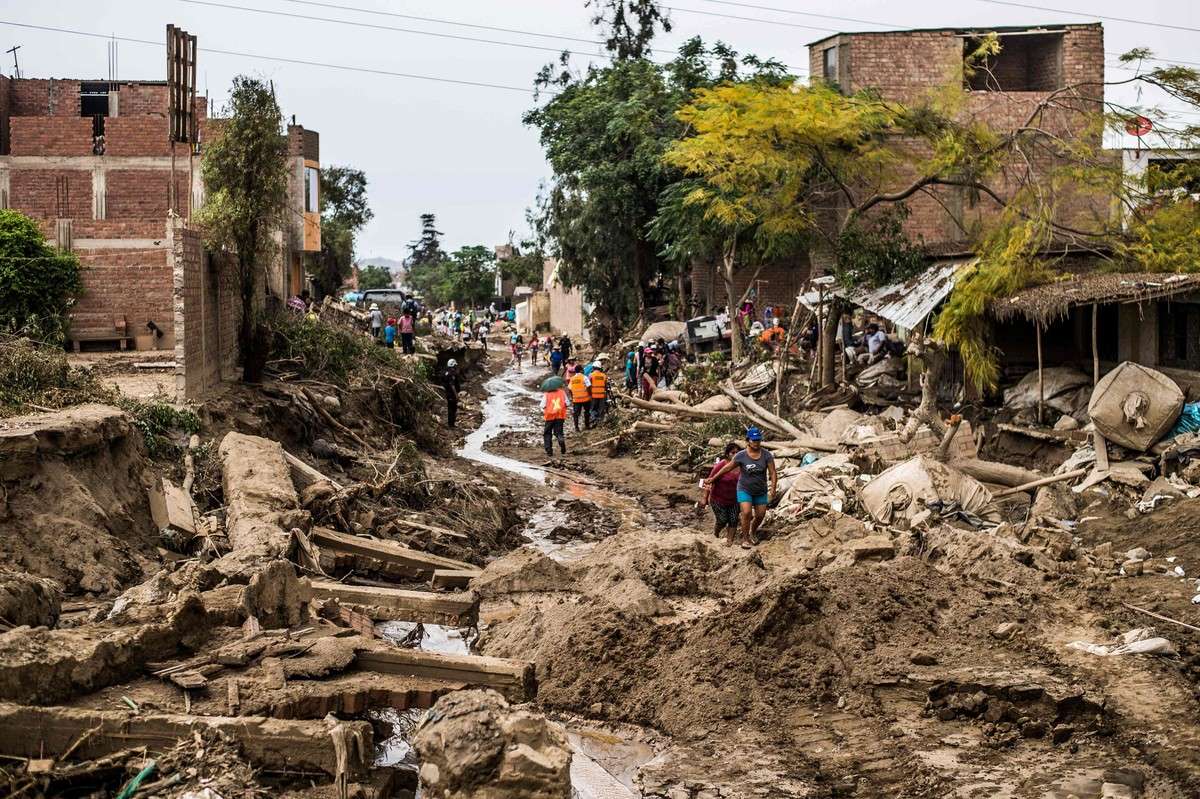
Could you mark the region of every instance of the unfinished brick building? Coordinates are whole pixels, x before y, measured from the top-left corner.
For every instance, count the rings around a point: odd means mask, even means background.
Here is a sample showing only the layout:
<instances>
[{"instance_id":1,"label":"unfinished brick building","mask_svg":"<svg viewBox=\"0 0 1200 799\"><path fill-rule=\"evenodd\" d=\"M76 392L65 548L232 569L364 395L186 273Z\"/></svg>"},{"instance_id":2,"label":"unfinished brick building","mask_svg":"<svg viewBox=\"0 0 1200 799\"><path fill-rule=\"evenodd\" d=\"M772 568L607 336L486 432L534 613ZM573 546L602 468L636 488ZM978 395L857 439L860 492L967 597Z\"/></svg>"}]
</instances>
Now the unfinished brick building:
<instances>
[{"instance_id":1,"label":"unfinished brick building","mask_svg":"<svg viewBox=\"0 0 1200 799\"><path fill-rule=\"evenodd\" d=\"M1000 134L1021 126L1038 104L1057 91L1078 84L1090 84L1090 89L1061 99L1071 110L1052 110L1041 123L1049 131L1069 141L1085 141L1099 149L1102 131L1091 125L1090 114L1102 111L1104 71L1103 27L1098 23L1089 24L973 29L951 28L897 31L839 33L809 44L810 70L814 80L823 80L849 93L871 88L886 100L917 104L944 85L961 84L967 93L962 118L981 122ZM905 230L914 238L920 238L934 252L964 251L979 222L1000 210L990 199L973 205L968 189L940 186L916 194L905 202L909 212ZM1082 195L1056 197L1060 215L1078 221L1106 216L1112 211L1107 203ZM988 33L998 36L1001 51L973 70L963 68L966 60ZM994 183L1003 197L1017 184L1020 169L1015 166ZM916 159L928 155L917 143L897 141L897 147L909 148ZM897 186L910 176L899 174Z\"/></svg>"},{"instance_id":2,"label":"unfinished brick building","mask_svg":"<svg viewBox=\"0 0 1200 799\"><path fill-rule=\"evenodd\" d=\"M85 291L71 314L71 337L77 348L84 342L117 342L123 348L132 342L144 349L173 349L176 330L176 283L168 233L170 209L186 220L204 197L198 154L189 160L189 146L177 143L173 159L168 134L168 88L166 82L17 78L0 77L0 208L14 208L38 220L50 242L77 253L82 264ZM267 286L277 297L299 292L304 286L303 253L320 250L318 202L319 140L317 133L292 124L288 129L289 219L277 268L269 270ZM206 97L195 100L201 149L210 131Z\"/></svg>"}]
</instances>

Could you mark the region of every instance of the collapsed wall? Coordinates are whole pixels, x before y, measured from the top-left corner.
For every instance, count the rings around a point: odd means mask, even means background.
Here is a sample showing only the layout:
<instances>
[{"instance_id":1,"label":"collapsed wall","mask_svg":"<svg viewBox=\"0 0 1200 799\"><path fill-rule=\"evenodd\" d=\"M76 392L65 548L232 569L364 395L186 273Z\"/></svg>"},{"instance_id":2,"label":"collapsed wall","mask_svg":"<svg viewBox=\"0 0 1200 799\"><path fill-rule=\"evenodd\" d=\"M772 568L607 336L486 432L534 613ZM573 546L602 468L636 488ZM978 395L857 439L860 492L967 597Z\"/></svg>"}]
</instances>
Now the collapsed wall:
<instances>
[{"instance_id":1,"label":"collapsed wall","mask_svg":"<svg viewBox=\"0 0 1200 799\"><path fill-rule=\"evenodd\" d=\"M58 411L6 419L0 428L0 525L6 533L0 537L0 559L8 566L57 581L67 593L111 594L157 567L156 534L146 493L150 478L146 455L128 414L117 408L94 403Z\"/></svg>"}]
</instances>

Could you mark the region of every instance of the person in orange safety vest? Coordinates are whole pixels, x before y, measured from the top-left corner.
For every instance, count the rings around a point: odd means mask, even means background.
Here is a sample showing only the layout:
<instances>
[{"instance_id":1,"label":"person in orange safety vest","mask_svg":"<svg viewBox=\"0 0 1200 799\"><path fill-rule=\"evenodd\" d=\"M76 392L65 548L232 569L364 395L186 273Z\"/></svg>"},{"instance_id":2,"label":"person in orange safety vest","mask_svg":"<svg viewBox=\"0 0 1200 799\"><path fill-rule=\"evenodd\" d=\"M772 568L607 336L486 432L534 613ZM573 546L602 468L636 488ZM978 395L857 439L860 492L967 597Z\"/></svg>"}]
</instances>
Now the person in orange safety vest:
<instances>
[{"instance_id":1,"label":"person in orange safety vest","mask_svg":"<svg viewBox=\"0 0 1200 799\"><path fill-rule=\"evenodd\" d=\"M543 441L547 456L552 456L553 452L552 444L553 438L557 438L561 454L566 455L564 428L567 412L567 396L565 390L560 388L544 392L543 408L544 424Z\"/></svg>"},{"instance_id":2,"label":"person in orange safety vest","mask_svg":"<svg viewBox=\"0 0 1200 799\"><path fill-rule=\"evenodd\" d=\"M607 408L607 376L603 369L602 359L597 359L592 368L589 377L591 382L590 393L590 412L593 423L597 423L604 418Z\"/></svg>"},{"instance_id":3,"label":"person in orange safety vest","mask_svg":"<svg viewBox=\"0 0 1200 799\"><path fill-rule=\"evenodd\" d=\"M585 429L591 429L591 417L589 413L591 394L591 379L580 370L576 370L570 377L567 384L570 391L573 408L573 421L576 432L580 432L580 417L583 416Z\"/></svg>"}]
</instances>

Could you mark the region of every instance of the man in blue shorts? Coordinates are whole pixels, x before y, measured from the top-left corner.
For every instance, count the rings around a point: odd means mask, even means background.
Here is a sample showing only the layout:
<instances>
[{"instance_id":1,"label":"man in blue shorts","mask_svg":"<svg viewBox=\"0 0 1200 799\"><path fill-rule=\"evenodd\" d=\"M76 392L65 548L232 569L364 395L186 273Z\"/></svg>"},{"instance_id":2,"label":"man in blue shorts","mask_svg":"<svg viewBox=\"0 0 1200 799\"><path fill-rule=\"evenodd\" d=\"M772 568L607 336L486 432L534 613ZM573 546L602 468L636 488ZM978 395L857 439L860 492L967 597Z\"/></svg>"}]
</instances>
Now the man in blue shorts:
<instances>
[{"instance_id":1,"label":"man in blue shorts","mask_svg":"<svg viewBox=\"0 0 1200 799\"><path fill-rule=\"evenodd\" d=\"M740 509L741 546L747 549L758 542L756 534L763 521L769 504L774 501L777 487L777 473L773 454L762 447L763 433L758 427L750 427L746 433L747 446L731 458L721 470L703 482L707 489L722 475L736 468L741 470L737 486L737 498Z\"/></svg>"}]
</instances>

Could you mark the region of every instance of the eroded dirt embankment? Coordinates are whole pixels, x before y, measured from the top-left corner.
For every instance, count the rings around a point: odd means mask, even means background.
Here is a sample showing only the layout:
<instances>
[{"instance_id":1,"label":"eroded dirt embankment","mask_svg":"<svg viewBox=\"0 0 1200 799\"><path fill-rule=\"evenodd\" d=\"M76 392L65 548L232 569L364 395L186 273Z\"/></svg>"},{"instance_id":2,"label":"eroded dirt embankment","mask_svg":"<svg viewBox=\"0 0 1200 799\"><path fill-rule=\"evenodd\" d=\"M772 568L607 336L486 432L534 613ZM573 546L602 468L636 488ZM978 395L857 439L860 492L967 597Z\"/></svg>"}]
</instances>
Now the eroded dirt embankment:
<instances>
[{"instance_id":1,"label":"eroded dirt embankment","mask_svg":"<svg viewBox=\"0 0 1200 799\"><path fill-rule=\"evenodd\" d=\"M4 489L0 497L0 558L9 566L57 581L67 593L107 594L138 580L154 568L158 562L156 530L152 521L147 493L151 478L146 452L126 412L106 405L84 405L52 413L6 419L0 434L0 479Z\"/></svg>"}]
</instances>

